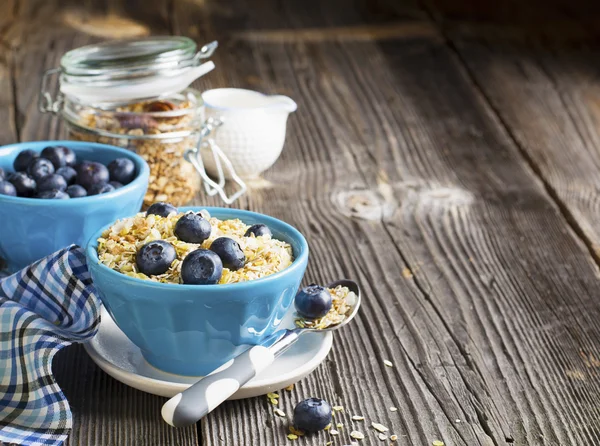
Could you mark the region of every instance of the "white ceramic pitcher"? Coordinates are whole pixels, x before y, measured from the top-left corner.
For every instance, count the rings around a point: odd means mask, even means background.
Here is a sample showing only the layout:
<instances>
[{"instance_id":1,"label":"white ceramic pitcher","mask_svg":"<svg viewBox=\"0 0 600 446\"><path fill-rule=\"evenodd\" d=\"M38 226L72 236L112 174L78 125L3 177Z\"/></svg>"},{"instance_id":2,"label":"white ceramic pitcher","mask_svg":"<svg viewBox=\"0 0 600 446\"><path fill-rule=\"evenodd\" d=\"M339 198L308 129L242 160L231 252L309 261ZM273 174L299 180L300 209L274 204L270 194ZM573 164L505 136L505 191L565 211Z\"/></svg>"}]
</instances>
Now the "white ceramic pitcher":
<instances>
[{"instance_id":1,"label":"white ceramic pitcher","mask_svg":"<svg viewBox=\"0 0 600 446\"><path fill-rule=\"evenodd\" d=\"M229 169L220 169L219 160L210 149L210 145L217 145L232 164L233 170L242 178L254 178L273 165L280 155L284 144L288 114L297 110L297 104L289 97L278 95L270 96L251 90L232 88L222 88L205 91L202 95L205 106L205 118L223 122L211 132L201 153L206 170L213 176L217 176L222 170L228 180L232 178Z\"/></svg>"}]
</instances>

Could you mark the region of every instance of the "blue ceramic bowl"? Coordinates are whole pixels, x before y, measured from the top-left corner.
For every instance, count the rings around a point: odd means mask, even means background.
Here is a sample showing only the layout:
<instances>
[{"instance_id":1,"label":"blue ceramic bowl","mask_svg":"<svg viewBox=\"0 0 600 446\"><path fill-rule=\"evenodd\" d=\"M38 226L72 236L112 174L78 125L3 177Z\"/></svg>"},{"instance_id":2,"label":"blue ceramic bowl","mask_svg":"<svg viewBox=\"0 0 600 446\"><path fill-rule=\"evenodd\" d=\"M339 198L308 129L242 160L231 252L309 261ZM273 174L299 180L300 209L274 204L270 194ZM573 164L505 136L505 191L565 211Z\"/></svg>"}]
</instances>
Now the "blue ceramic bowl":
<instances>
[{"instance_id":1,"label":"blue ceramic bowl","mask_svg":"<svg viewBox=\"0 0 600 446\"><path fill-rule=\"evenodd\" d=\"M191 207L180 210L194 210L207 209L211 215L221 219L238 218L248 224L262 223L268 225L275 238L288 242L292 247L295 260L287 269L257 280L224 285L196 285L166 284L129 277L107 267L99 262L97 252L97 239L103 231L98 231L90 240L86 250L90 272L101 299L118 326L141 351L146 360L158 369L181 375L201 376L209 373L244 351L248 346L257 344L274 332L291 305L304 274L308 259L308 245L301 233L286 223L265 215L237 209Z\"/></svg>"},{"instance_id":2,"label":"blue ceramic bowl","mask_svg":"<svg viewBox=\"0 0 600 446\"><path fill-rule=\"evenodd\" d=\"M84 142L62 141L42 141L13 144L0 147L0 166L7 172L13 172L13 161L21 150L30 149L40 152L46 147L52 145L63 145L73 150L79 160L90 160L106 164L119 157L129 158L135 163L138 175L133 182L113 192L94 196L65 200L24 198L0 195L0 256L7 262L9 271L15 271L70 244L85 246L90 236L100 228L118 219L134 214L140 210L147 187L150 168L142 158L130 151L107 145Z\"/></svg>"}]
</instances>

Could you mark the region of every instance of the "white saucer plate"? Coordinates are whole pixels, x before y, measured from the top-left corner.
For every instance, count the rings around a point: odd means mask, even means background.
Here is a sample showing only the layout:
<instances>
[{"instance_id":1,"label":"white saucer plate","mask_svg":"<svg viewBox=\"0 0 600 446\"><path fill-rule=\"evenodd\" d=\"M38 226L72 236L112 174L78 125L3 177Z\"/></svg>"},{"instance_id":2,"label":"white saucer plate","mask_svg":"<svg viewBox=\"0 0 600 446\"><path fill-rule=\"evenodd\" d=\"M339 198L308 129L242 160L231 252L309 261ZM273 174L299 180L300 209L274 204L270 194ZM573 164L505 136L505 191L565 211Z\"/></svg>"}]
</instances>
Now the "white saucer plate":
<instances>
[{"instance_id":1,"label":"white saucer plate","mask_svg":"<svg viewBox=\"0 0 600 446\"><path fill-rule=\"evenodd\" d=\"M144 359L139 348L135 346L117 326L107 311L102 307L99 332L93 339L84 345L87 352L94 362L108 374L119 381L136 389L160 396L171 397L184 390L201 378L171 374L155 368ZM254 397L278 390L297 382L312 372L327 357L332 345L332 333L306 333L286 352L274 361L270 367L238 390L230 399L240 399ZM293 326L293 311L290 311L281 323L282 328Z\"/></svg>"}]
</instances>

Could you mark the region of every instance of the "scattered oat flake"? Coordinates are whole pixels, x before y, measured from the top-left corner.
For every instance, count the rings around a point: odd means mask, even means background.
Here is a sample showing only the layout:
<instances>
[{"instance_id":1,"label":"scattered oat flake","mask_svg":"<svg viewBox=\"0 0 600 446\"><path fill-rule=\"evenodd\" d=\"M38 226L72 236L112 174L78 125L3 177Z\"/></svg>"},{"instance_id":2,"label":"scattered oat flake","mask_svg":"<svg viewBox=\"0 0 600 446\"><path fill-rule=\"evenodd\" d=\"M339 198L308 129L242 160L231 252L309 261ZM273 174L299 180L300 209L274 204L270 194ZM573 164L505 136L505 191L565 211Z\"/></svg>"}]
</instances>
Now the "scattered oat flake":
<instances>
[{"instance_id":1,"label":"scattered oat flake","mask_svg":"<svg viewBox=\"0 0 600 446\"><path fill-rule=\"evenodd\" d=\"M323 429L325 430L329 430L331 427L331 423L330 423Z\"/></svg>"},{"instance_id":2,"label":"scattered oat flake","mask_svg":"<svg viewBox=\"0 0 600 446\"><path fill-rule=\"evenodd\" d=\"M276 408L274 411L275 414L281 417L286 417L286 413L281 410Z\"/></svg>"},{"instance_id":3,"label":"scattered oat flake","mask_svg":"<svg viewBox=\"0 0 600 446\"><path fill-rule=\"evenodd\" d=\"M396 436L398 435L391 435L390 438L391 441L396 441L398 437Z\"/></svg>"},{"instance_id":4,"label":"scattered oat flake","mask_svg":"<svg viewBox=\"0 0 600 446\"><path fill-rule=\"evenodd\" d=\"M394 412L398 411L397 407L393 407L393 406L388 409L393 412Z\"/></svg>"},{"instance_id":5,"label":"scattered oat flake","mask_svg":"<svg viewBox=\"0 0 600 446\"><path fill-rule=\"evenodd\" d=\"M433 446L444 446L444 442L439 440L434 440L432 443Z\"/></svg>"},{"instance_id":6,"label":"scattered oat flake","mask_svg":"<svg viewBox=\"0 0 600 446\"><path fill-rule=\"evenodd\" d=\"M343 428L343 423L337 423L336 427L339 429Z\"/></svg>"},{"instance_id":7,"label":"scattered oat flake","mask_svg":"<svg viewBox=\"0 0 600 446\"><path fill-rule=\"evenodd\" d=\"M289 429L292 434L299 436L303 436L304 434L304 432L295 428L292 426L290 426Z\"/></svg>"},{"instance_id":8,"label":"scattered oat flake","mask_svg":"<svg viewBox=\"0 0 600 446\"><path fill-rule=\"evenodd\" d=\"M294 388L294 384L292 384L286 387L285 388L286 391L292 391Z\"/></svg>"},{"instance_id":9,"label":"scattered oat flake","mask_svg":"<svg viewBox=\"0 0 600 446\"><path fill-rule=\"evenodd\" d=\"M378 431L383 433L388 431L389 429L383 425L378 423L373 422L372 421L371 426Z\"/></svg>"},{"instance_id":10,"label":"scattered oat flake","mask_svg":"<svg viewBox=\"0 0 600 446\"><path fill-rule=\"evenodd\" d=\"M456 419L455 422L457 423L461 423L461 420L460 419Z\"/></svg>"},{"instance_id":11,"label":"scattered oat flake","mask_svg":"<svg viewBox=\"0 0 600 446\"><path fill-rule=\"evenodd\" d=\"M357 421L363 421L365 418L363 416L355 415L353 417L352 415L352 420Z\"/></svg>"},{"instance_id":12,"label":"scattered oat flake","mask_svg":"<svg viewBox=\"0 0 600 446\"><path fill-rule=\"evenodd\" d=\"M339 435L339 431L335 430L336 429L332 429L328 432L332 435Z\"/></svg>"},{"instance_id":13,"label":"scattered oat flake","mask_svg":"<svg viewBox=\"0 0 600 446\"><path fill-rule=\"evenodd\" d=\"M378 436L379 439L383 441L385 441L387 439L387 435L383 433L380 433Z\"/></svg>"},{"instance_id":14,"label":"scattered oat flake","mask_svg":"<svg viewBox=\"0 0 600 446\"><path fill-rule=\"evenodd\" d=\"M279 395L276 393L268 393L267 396L269 399L275 399L279 398Z\"/></svg>"},{"instance_id":15,"label":"scattered oat flake","mask_svg":"<svg viewBox=\"0 0 600 446\"><path fill-rule=\"evenodd\" d=\"M344 411L344 407L342 406L334 406L331 408L335 411Z\"/></svg>"},{"instance_id":16,"label":"scattered oat flake","mask_svg":"<svg viewBox=\"0 0 600 446\"><path fill-rule=\"evenodd\" d=\"M288 433L287 438L291 440L295 440L299 437L297 435L293 434L289 434Z\"/></svg>"},{"instance_id":17,"label":"scattered oat flake","mask_svg":"<svg viewBox=\"0 0 600 446\"><path fill-rule=\"evenodd\" d=\"M272 398L270 398L270 402L274 405L278 405L278 399Z\"/></svg>"},{"instance_id":18,"label":"scattered oat flake","mask_svg":"<svg viewBox=\"0 0 600 446\"><path fill-rule=\"evenodd\" d=\"M361 440L364 439L364 434L358 431L352 431L350 434L351 437L355 439Z\"/></svg>"},{"instance_id":19,"label":"scattered oat flake","mask_svg":"<svg viewBox=\"0 0 600 446\"><path fill-rule=\"evenodd\" d=\"M385 366L389 367L393 367L393 363L392 362L388 360L384 360L383 362Z\"/></svg>"},{"instance_id":20,"label":"scattered oat flake","mask_svg":"<svg viewBox=\"0 0 600 446\"><path fill-rule=\"evenodd\" d=\"M333 444L333 443L334 442L330 441L326 443L326 446L329 446Z\"/></svg>"},{"instance_id":21,"label":"scattered oat flake","mask_svg":"<svg viewBox=\"0 0 600 446\"><path fill-rule=\"evenodd\" d=\"M404 268L402 272L403 276L408 279L413 277L413 275L409 268Z\"/></svg>"}]
</instances>

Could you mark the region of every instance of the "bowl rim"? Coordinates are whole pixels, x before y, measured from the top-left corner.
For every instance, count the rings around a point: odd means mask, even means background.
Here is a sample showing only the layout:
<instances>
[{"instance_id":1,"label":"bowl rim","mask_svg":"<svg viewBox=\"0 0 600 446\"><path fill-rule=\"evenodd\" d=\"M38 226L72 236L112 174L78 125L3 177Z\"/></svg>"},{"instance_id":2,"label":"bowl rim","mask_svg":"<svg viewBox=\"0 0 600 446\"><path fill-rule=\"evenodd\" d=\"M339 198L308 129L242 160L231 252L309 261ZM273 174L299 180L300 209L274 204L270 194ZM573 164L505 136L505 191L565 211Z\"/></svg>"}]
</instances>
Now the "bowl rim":
<instances>
[{"instance_id":1,"label":"bowl rim","mask_svg":"<svg viewBox=\"0 0 600 446\"><path fill-rule=\"evenodd\" d=\"M102 194L65 200L47 199L41 199L29 197L18 197L0 194L0 203L4 202L34 206L46 206L50 205L60 207L64 207L94 203L103 200L107 200L117 199L121 196L127 194L140 186L147 187L150 170L148 163L140 156L132 151L112 145L81 141L59 140L50 140L46 141L34 141L9 144L0 146L0 153L5 149L14 149L22 147L23 149L32 148L38 151L37 148L55 145L62 145L77 151L78 148L90 148L108 150L121 154L133 160L139 172L136 178L130 183L120 188L110 192Z\"/></svg>"},{"instance_id":2,"label":"bowl rim","mask_svg":"<svg viewBox=\"0 0 600 446\"><path fill-rule=\"evenodd\" d=\"M108 267L100 262L97 252L97 238L115 222L105 226L93 234L88 241L85 250L89 270L97 268L111 278L128 284L140 286L147 286L168 291L180 290L185 291L194 291L206 290L213 292L247 288L255 288L276 281L283 276L291 274L300 269L308 261L309 249L308 243L300 231L288 223L268 215L256 212L234 208L203 206L182 206L177 209L181 212L206 210L212 215L220 212L227 213L232 213L243 221L243 216L249 216L267 224L271 222L281 226L295 239L300 242L301 252L288 268L259 279L228 284L197 285L187 284L164 283L141 279L125 275Z\"/></svg>"}]
</instances>

